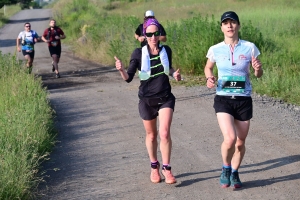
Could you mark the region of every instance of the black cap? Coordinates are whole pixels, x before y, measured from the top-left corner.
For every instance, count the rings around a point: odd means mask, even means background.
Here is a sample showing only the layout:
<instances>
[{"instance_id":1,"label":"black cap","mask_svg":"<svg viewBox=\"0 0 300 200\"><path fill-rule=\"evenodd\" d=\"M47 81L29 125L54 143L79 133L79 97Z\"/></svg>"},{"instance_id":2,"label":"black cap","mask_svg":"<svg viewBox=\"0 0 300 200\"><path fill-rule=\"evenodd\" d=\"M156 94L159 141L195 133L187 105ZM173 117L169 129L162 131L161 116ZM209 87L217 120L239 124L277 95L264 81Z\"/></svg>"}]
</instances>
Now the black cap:
<instances>
[{"instance_id":1,"label":"black cap","mask_svg":"<svg viewBox=\"0 0 300 200\"><path fill-rule=\"evenodd\" d=\"M223 14L221 17L221 24L224 20L229 19L231 19L237 21L238 23L239 24L240 24L238 15L234 12L232 11L228 11L224 13Z\"/></svg>"}]
</instances>

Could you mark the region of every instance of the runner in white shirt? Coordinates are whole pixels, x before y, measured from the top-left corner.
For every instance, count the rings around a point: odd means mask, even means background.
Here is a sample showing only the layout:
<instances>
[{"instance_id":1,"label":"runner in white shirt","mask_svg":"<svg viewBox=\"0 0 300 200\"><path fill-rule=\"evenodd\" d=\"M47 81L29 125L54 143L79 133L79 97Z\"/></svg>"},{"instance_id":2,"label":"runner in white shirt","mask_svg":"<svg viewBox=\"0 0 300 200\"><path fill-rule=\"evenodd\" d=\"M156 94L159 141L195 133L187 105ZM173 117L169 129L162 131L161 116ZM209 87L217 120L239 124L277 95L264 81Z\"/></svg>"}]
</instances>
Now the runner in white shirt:
<instances>
[{"instance_id":1,"label":"runner in white shirt","mask_svg":"<svg viewBox=\"0 0 300 200\"><path fill-rule=\"evenodd\" d=\"M223 188L231 186L235 188L241 188L242 184L239 178L238 170L245 153L245 141L248 133L253 112L252 98L251 97L252 88L250 80L250 74L251 64L254 71L254 75L258 78L263 75L262 65L260 61L257 57L260 53L256 46L252 43L244 40L239 39L238 33L240 28L240 22L237 14L232 11L227 11L221 17L221 29L224 35L224 41L209 48L207 55L208 59L204 71L207 78L207 88L213 88L216 86L216 95L214 99L214 106L218 122L224 138L221 149L223 164L222 172L220 178L220 183ZM218 70L218 78L213 75L213 70L215 63Z\"/></svg>"},{"instance_id":2,"label":"runner in white shirt","mask_svg":"<svg viewBox=\"0 0 300 200\"><path fill-rule=\"evenodd\" d=\"M16 40L17 49L20 53L22 49L22 53L27 61L27 63L26 65L29 71L29 73L31 73L33 60L34 60L34 56L35 52L34 49L34 45L37 41L38 43L39 38L38 34L35 31L31 30L31 24L28 22L27 21L24 25L24 31L20 32Z\"/></svg>"}]
</instances>

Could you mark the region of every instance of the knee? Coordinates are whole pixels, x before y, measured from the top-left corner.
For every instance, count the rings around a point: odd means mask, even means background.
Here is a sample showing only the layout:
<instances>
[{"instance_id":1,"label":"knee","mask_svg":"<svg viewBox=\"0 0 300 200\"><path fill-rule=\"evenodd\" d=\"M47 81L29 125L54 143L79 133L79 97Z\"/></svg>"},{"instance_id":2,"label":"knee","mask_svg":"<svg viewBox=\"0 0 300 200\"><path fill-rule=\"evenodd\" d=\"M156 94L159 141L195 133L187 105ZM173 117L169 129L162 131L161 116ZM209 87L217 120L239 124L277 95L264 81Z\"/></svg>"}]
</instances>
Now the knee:
<instances>
[{"instance_id":1,"label":"knee","mask_svg":"<svg viewBox=\"0 0 300 200\"><path fill-rule=\"evenodd\" d=\"M235 147L236 143L236 139L234 138L225 138L223 142L223 144L227 146L228 148L232 148Z\"/></svg>"},{"instance_id":2,"label":"knee","mask_svg":"<svg viewBox=\"0 0 300 200\"><path fill-rule=\"evenodd\" d=\"M148 140L153 141L155 141L157 138L157 133L155 132L146 132L146 136Z\"/></svg>"},{"instance_id":3,"label":"knee","mask_svg":"<svg viewBox=\"0 0 300 200\"><path fill-rule=\"evenodd\" d=\"M161 131L160 134L160 139L162 142L166 141L166 142L170 140L171 139L170 134L170 132L168 131Z\"/></svg>"},{"instance_id":4,"label":"knee","mask_svg":"<svg viewBox=\"0 0 300 200\"><path fill-rule=\"evenodd\" d=\"M243 151L245 148L245 141L239 140L237 141L235 146L236 150L241 151Z\"/></svg>"}]
</instances>

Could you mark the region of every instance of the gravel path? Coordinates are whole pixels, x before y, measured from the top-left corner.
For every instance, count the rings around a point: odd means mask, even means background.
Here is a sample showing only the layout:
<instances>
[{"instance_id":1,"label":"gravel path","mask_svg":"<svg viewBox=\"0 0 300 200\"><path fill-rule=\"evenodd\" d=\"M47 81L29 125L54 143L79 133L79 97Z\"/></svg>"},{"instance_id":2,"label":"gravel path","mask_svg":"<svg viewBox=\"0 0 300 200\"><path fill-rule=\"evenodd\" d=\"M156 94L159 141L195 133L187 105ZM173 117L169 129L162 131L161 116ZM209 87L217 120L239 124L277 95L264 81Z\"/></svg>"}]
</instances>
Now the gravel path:
<instances>
[{"instance_id":1,"label":"gravel path","mask_svg":"<svg viewBox=\"0 0 300 200\"><path fill-rule=\"evenodd\" d=\"M45 43L37 43L36 48L36 55L33 72L41 77L44 83L48 88L50 102L56 112L56 126L58 130L58 142L50 156L50 160L42 165L45 172L45 182L38 187L39 199L52 200L132 199L136 200L153 199L174 199L178 200L189 199L193 200L204 199L299 199L300 195L300 156L299 152L300 132L300 114L299 107L293 106L265 96L253 95L254 105L254 114L249 135L247 141L247 151L239 173L244 185L240 190L221 189L218 182L222 163L220 152L220 146L222 138L212 106L213 102L214 91L201 86L190 87L178 86L173 86L173 92L177 99L171 131L173 143L173 149L171 163L178 183L171 185L167 185L163 182L158 184L152 184L149 179L150 166L144 142L145 135L137 107L138 99L137 94L139 81L136 77L131 84L122 81L119 74L113 67L105 66L77 58L64 46L60 65L60 69L62 78L56 80L51 70L51 60ZM0 49L5 53L14 52L16 35L23 29L24 21L32 22L32 28L41 35L43 30L47 28L50 10L25 10L12 17L12 21L0 30Z\"/></svg>"}]
</instances>

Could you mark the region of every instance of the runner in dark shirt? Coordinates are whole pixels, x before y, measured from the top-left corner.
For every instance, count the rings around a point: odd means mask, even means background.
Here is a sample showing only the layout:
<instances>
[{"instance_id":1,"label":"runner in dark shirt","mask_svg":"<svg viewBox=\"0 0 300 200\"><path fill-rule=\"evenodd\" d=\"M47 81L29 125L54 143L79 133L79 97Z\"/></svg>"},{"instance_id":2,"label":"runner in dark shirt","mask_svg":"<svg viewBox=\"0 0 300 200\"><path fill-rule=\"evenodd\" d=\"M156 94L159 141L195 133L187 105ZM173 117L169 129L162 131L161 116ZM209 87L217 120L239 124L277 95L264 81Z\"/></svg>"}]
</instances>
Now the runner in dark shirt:
<instances>
[{"instance_id":1,"label":"runner in dark shirt","mask_svg":"<svg viewBox=\"0 0 300 200\"><path fill-rule=\"evenodd\" d=\"M58 64L60 60L61 54L61 39L65 39L66 37L62 29L56 26L56 21L53 19L51 19L49 24L49 28L45 29L43 34L42 36L42 40L47 43L48 43L48 47L50 55L52 58L52 72L56 72L55 73L56 78L60 78L60 76L58 68Z\"/></svg>"},{"instance_id":2,"label":"runner in dark shirt","mask_svg":"<svg viewBox=\"0 0 300 200\"><path fill-rule=\"evenodd\" d=\"M170 185L177 182L171 171L170 161L172 144L170 132L170 128L175 105L175 98L171 91L171 86L169 82L169 75L173 76L178 82L182 79L178 68L176 71L172 68L172 52L169 46L159 45L160 26L159 22L153 18L145 20L144 24L143 33L147 38L148 43L144 47L135 49L131 56L129 67L127 71L124 68L121 61L115 56L116 63L115 64L123 79L128 82L131 82L137 70L139 71L140 84L139 91L139 112L143 122L146 133L146 144L151 164L151 172L150 179L153 183L157 183L161 181L161 177L159 172L160 164L157 157L157 150L158 144L157 139L158 133L160 137L160 148L162 160L162 173L165 178L165 182ZM159 120L159 126L157 131L157 116Z\"/></svg>"},{"instance_id":3,"label":"runner in dark shirt","mask_svg":"<svg viewBox=\"0 0 300 200\"><path fill-rule=\"evenodd\" d=\"M135 32L135 39L139 41L141 43L141 47L145 46L147 43L146 37L143 34L143 23L137 27L137 28ZM167 41L166 32L163 26L161 24L160 27L160 32L159 41L164 42L166 42ZM152 10L148 10L147 12L146 10L144 17L144 21L148 19L153 18L155 19L154 12Z\"/></svg>"}]
</instances>

